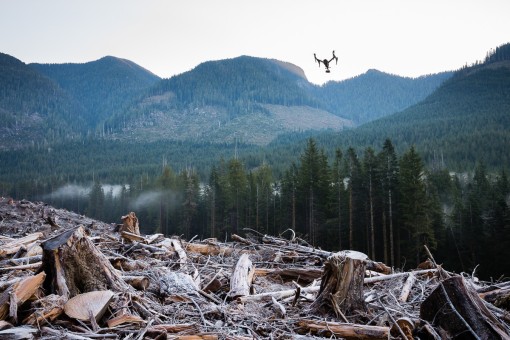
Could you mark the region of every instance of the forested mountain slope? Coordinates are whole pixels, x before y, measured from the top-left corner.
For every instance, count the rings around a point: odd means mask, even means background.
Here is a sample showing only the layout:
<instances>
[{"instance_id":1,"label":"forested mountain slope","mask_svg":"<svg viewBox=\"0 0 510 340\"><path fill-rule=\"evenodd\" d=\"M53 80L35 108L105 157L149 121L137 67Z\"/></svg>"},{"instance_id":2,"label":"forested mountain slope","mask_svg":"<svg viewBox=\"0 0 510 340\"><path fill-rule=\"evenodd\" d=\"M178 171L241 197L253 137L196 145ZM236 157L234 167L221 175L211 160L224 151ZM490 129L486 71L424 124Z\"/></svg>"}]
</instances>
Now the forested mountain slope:
<instances>
[{"instance_id":1,"label":"forested mountain slope","mask_svg":"<svg viewBox=\"0 0 510 340\"><path fill-rule=\"evenodd\" d=\"M81 141L87 138L102 138L119 140L151 141L168 140L204 143L243 143L266 145L281 134L305 131L340 130L389 114L414 103L427 95L447 77L448 73L409 79L373 71L342 82L331 82L324 86L317 86L308 82L302 68L282 61L244 56L231 59L204 62L191 71L163 80L131 61L114 57L108 57L82 64L25 64L9 55L1 55L0 66L5 69L0 80L4 100L0 110L10 134L16 136L18 143L14 145L5 139L0 143L3 148L29 146L36 142L46 145L71 139ZM50 116L47 130L27 119L19 120L20 115L26 115L27 111Z\"/></svg>"},{"instance_id":2,"label":"forested mountain slope","mask_svg":"<svg viewBox=\"0 0 510 340\"><path fill-rule=\"evenodd\" d=\"M114 112L122 110L128 104L144 92L148 88L158 82L160 78L142 67L128 60L107 56L96 61L80 64L69 63L65 64L29 64L34 68L52 79L81 104L87 110L86 118L89 128L95 128L97 124L110 117Z\"/></svg>"},{"instance_id":3,"label":"forested mountain slope","mask_svg":"<svg viewBox=\"0 0 510 340\"><path fill-rule=\"evenodd\" d=\"M329 82L317 91L317 96L329 111L353 121L357 126L402 110L422 100L436 89L442 82L450 77L453 72L445 72L416 78L400 77L372 69L363 74L341 82Z\"/></svg>"},{"instance_id":4,"label":"forested mountain slope","mask_svg":"<svg viewBox=\"0 0 510 340\"><path fill-rule=\"evenodd\" d=\"M112 138L134 137L140 140L169 139L218 142L231 142L241 140L247 143L266 144L284 133L301 131L330 129L336 131L389 114L415 103L433 91L450 73L413 79L405 78L372 71L353 79L340 82L331 82L324 86L317 86L308 82L302 70L294 65L275 60L244 56L236 58L203 63L190 71L160 82L152 88L148 95L126 111L116 115L110 122L111 129L117 132Z\"/></svg>"},{"instance_id":5,"label":"forested mountain slope","mask_svg":"<svg viewBox=\"0 0 510 340\"><path fill-rule=\"evenodd\" d=\"M508 151L510 144L510 54L505 58L501 48L488 57L484 63L461 69L433 93L421 102L403 111L364 125L345 134L323 135L318 139L330 145L355 145L362 147L373 145L381 145L385 139L390 138L402 151L414 144L427 162L437 162L455 169L466 169L466 166L472 166L477 162L483 162L490 167L510 166L510 157Z\"/></svg>"},{"instance_id":6,"label":"forested mountain slope","mask_svg":"<svg viewBox=\"0 0 510 340\"><path fill-rule=\"evenodd\" d=\"M0 53L0 149L14 149L45 142L50 142L61 137L72 137L76 135L76 131L83 123L84 108L53 81L19 60L6 54Z\"/></svg>"}]
</instances>

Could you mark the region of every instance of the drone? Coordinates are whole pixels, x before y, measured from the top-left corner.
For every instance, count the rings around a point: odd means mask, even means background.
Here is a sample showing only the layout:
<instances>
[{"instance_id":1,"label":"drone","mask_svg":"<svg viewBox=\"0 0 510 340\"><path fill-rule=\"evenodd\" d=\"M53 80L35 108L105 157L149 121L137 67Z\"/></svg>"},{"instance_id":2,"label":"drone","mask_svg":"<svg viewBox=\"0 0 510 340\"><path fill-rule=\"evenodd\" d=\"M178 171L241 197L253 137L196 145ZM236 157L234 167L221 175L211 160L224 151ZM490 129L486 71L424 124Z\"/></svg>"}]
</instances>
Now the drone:
<instances>
[{"instance_id":1,"label":"drone","mask_svg":"<svg viewBox=\"0 0 510 340\"><path fill-rule=\"evenodd\" d=\"M321 60L317 58L315 52L314 54L315 62L316 60L319 64L319 68L322 62L323 63L326 69L325 73L330 73L330 67L329 65L331 61L335 60L336 64L338 63L338 59L335 54L335 53L334 49L332 53L333 55L334 56L330 59L329 60L325 59Z\"/></svg>"}]
</instances>

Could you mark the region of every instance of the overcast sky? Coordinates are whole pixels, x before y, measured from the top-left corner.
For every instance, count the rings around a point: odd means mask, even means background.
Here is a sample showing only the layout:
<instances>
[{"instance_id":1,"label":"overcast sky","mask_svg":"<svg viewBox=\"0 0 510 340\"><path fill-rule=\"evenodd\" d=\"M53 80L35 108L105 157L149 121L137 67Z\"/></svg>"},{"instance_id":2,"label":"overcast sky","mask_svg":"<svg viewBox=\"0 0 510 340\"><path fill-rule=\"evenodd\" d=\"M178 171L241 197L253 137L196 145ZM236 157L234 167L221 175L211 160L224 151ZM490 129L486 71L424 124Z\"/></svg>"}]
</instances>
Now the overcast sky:
<instances>
[{"instance_id":1,"label":"overcast sky","mask_svg":"<svg viewBox=\"0 0 510 340\"><path fill-rule=\"evenodd\" d=\"M0 0L0 51L15 57L26 63L82 63L96 60L107 55L128 59L165 78L190 70L202 62L236 57L242 55L277 59L293 63L302 68L310 82L321 84L329 80L340 80L352 77L373 69L399 75L412 77L456 69L483 59L489 50L510 41L510 0L280 0ZM314 52L321 59L330 58L334 49L339 60L328 75L314 61Z\"/></svg>"}]
</instances>

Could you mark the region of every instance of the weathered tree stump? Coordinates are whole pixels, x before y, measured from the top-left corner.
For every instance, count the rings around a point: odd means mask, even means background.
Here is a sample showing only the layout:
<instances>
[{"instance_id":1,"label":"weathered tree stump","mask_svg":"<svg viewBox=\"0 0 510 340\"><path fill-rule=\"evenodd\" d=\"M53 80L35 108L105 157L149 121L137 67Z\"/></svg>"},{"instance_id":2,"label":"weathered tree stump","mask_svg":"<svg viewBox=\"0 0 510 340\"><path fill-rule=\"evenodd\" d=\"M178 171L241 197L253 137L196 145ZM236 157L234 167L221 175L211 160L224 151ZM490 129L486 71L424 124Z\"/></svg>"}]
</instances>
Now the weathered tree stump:
<instances>
[{"instance_id":1,"label":"weathered tree stump","mask_svg":"<svg viewBox=\"0 0 510 340\"><path fill-rule=\"evenodd\" d=\"M126 291L132 289L121 277L117 271L110 263L106 256L101 253L89 239L83 226L78 227L67 231L42 243L41 245L43 249L42 268L47 275L44 285L45 290L50 294L56 294L70 298L78 294L83 293L101 290Z\"/></svg>"},{"instance_id":2,"label":"weathered tree stump","mask_svg":"<svg viewBox=\"0 0 510 340\"><path fill-rule=\"evenodd\" d=\"M124 231L138 235L140 235L139 225L138 218L137 218L135 213L134 212L130 212L130 213L126 215L121 217L123 224L120 228L120 232Z\"/></svg>"},{"instance_id":3,"label":"weathered tree stump","mask_svg":"<svg viewBox=\"0 0 510 340\"><path fill-rule=\"evenodd\" d=\"M420 310L420 318L429 321L433 326L438 327L444 332L441 336L451 338L461 337L464 339L508 339L510 336L503 325L485 305L482 299L471 289L467 286L463 277L459 276L455 276L442 281L437 287L421 305Z\"/></svg>"},{"instance_id":4,"label":"weathered tree stump","mask_svg":"<svg viewBox=\"0 0 510 340\"><path fill-rule=\"evenodd\" d=\"M344 319L344 315L350 315L357 311L365 311L366 307L363 298L363 288L365 269L365 263L363 259L356 258L347 256L342 253L338 253L329 257L325 263L320 290L316 300L311 304L311 309L323 313L333 310L338 318Z\"/></svg>"},{"instance_id":5,"label":"weathered tree stump","mask_svg":"<svg viewBox=\"0 0 510 340\"><path fill-rule=\"evenodd\" d=\"M253 266L248 254L242 254L237 263L233 273L230 280L230 290L228 294L229 298L234 299L238 298L238 297L250 295L250 289L252 284L253 278L255 271L255 267Z\"/></svg>"}]
</instances>

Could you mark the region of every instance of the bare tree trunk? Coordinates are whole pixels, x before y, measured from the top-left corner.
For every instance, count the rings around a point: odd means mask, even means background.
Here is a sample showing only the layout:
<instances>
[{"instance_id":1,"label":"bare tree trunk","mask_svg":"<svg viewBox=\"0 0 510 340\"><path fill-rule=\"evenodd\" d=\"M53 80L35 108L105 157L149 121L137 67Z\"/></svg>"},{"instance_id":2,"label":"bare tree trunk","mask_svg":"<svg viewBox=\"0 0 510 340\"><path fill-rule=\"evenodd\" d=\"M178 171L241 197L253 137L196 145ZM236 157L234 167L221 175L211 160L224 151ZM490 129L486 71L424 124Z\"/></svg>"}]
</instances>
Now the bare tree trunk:
<instances>
[{"instance_id":1,"label":"bare tree trunk","mask_svg":"<svg viewBox=\"0 0 510 340\"><path fill-rule=\"evenodd\" d=\"M374 261L376 257L375 250L375 233L373 203L373 194L372 175L371 171L370 169L369 182L369 201L370 223L370 251L369 255Z\"/></svg>"}]
</instances>

